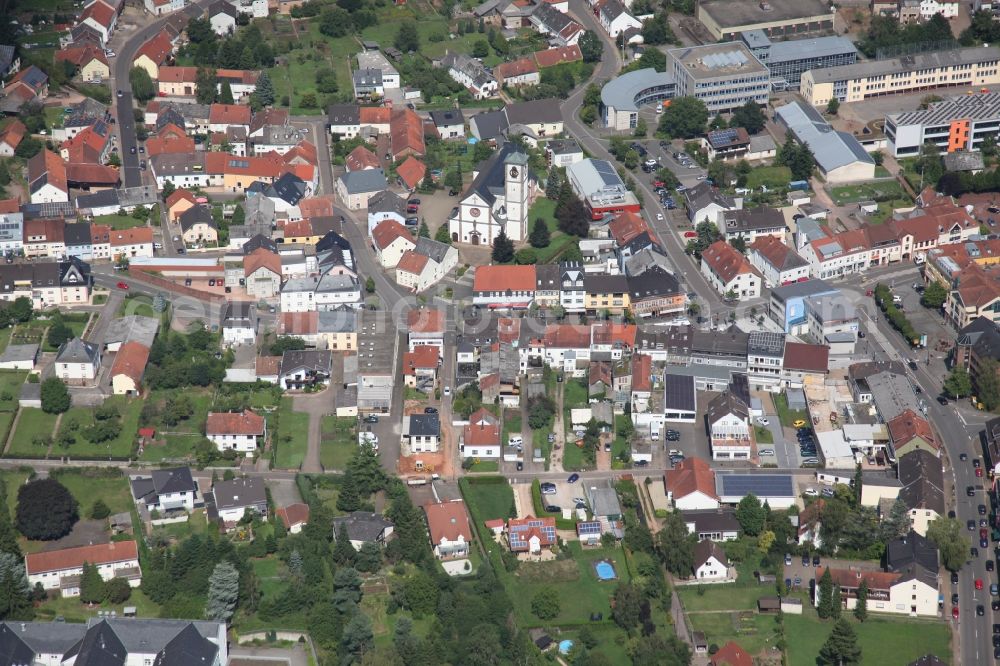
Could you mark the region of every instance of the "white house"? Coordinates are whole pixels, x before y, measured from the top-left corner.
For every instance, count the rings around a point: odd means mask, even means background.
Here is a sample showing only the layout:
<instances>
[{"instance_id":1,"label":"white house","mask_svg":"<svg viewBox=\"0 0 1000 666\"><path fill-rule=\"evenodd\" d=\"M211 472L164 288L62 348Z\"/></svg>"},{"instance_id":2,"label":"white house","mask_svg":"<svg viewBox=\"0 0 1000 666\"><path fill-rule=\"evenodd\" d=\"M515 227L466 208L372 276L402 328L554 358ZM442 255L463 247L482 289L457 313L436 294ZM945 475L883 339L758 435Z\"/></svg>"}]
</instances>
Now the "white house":
<instances>
[{"instance_id":1,"label":"white house","mask_svg":"<svg viewBox=\"0 0 1000 666\"><path fill-rule=\"evenodd\" d=\"M752 455L753 444L748 408L739 397L727 390L714 398L709 403L706 416L710 431L710 444L714 460L748 460Z\"/></svg>"},{"instance_id":2,"label":"white house","mask_svg":"<svg viewBox=\"0 0 1000 666\"><path fill-rule=\"evenodd\" d=\"M141 583L141 573L136 542L129 540L28 554L25 558L25 571L30 587L40 583L45 590L60 590L63 596L78 596L80 592L80 578L85 562L95 566L102 579L106 581L116 577L125 578L131 587L138 587Z\"/></svg>"},{"instance_id":3,"label":"white house","mask_svg":"<svg viewBox=\"0 0 1000 666\"><path fill-rule=\"evenodd\" d=\"M212 491L214 502L219 519L226 525L237 523L249 511L257 514L267 521L267 498L263 479L242 477L226 481L218 481L214 483Z\"/></svg>"},{"instance_id":4,"label":"white house","mask_svg":"<svg viewBox=\"0 0 1000 666\"><path fill-rule=\"evenodd\" d=\"M699 458L693 457L682 460L664 474L664 484L668 500L672 501L675 509L683 511L717 509L720 505L715 486L715 475L708 463Z\"/></svg>"},{"instance_id":5,"label":"white house","mask_svg":"<svg viewBox=\"0 0 1000 666\"><path fill-rule=\"evenodd\" d=\"M101 367L101 353L99 345L90 343L78 338L74 338L62 344L57 354L54 365L55 375L68 384L79 385L92 382L96 379Z\"/></svg>"},{"instance_id":6,"label":"white house","mask_svg":"<svg viewBox=\"0 0 1000 666\"><path fill-rule=\"evenodd\" d=\"M257 321L255 308L252 303L245 301L228 301L223 311L221 325L223 336L223 343L228 346L247 344L254 344L256 337Z\"/></svg>"},{"instance_id":7,"label":"white house","mask_svg":"<svg viewBox=\"0 0 1000 666\"><path fill-rule=\"evenodd\" d=\"M403 436L407 442L412 453L431 453L439 451L441 433L439 417L436 413L430 414L412 414L406 420Z\"/></svg>"},{"instance_id":8,"label":"white house","mask_svg":"<svg viewBox=\"0 0 1000 666\"><path fill-rule=\"evenodd\" d=\"M940 14L947 19L952 19L958 17L959 4L959 0L920 0L920 15L922 19L927 20L931 18L936 14Z\"/></svg>"},{"instance_id":9,"label":"white house","mask_svg":"<svg viewBox=\"0 0 1000 666\"><path fill-rule=\"evenodd\" d=\"M706 182L702 182L697 185L683 192L688 218L693 225L706 221L716 224L719 214L726 211L736 210L742 207L742 200L738 201L724 194Z\"/></svg>"},{"instance_id":10,"label":"white house","mask_svg":"<svg viewBox=\"0 0 1000 666\"><path fill-rule=\"evenodd\" d=\"M266 419L247 409L242 412L212 412L208 413L206 424L206 437L215 444L220 451L233 450L242 453L252 453L264 444L266 436Z\"/></svg>"},{"instance_id":11,"label":"white house","mask_svg":"<svg viewBox=\"0 0 1000 666\"><path fill-rule=\"evenodd\" d=\"M162 512L178 509L191 511L200 503L197 483L193 479L190 467L182 467L153 470L150 476L132 476L130 482L134 501L150 511Z\"/></svg>"},{"instance_id":12,"label":"white house","mask_svg":"<svg viewBox=\"0 0 1000 666\"><path fill-rule=\"evenodd\" d=\"M760 296L763 281L761 275L745 256L725 241L719 240L704 250L701 259L701 273L712 286L721 294L725 295L731 293L741 300Z\"/></svg>"},{"instance_id":13,"label":"white house","mask_svg":"<svg viewBox=\"0 0 1000 666\"><path fill-rule=\"evenodd\" d=\"M416 243L412 235L404 226L393 220L386 220L376 226L371 235L373 248L381 266L385 268L396 268L405 252L416 248Z\"/></svg>"},{"instance_id":14,"label":"white house","mask_svg":"<svg viewBox=\"0 0 1000 666\"><path fill-rule=\"evenodd\" d=\"M448 52L441 60L441 64L452 78L463 86L478 100L488 98L496 95L499 89L499 82L489 73L481 62L467 55Z\"/></svg>"},{"instance_id":15,"label":"white house","mask_svg":"<svg viewBox=\"0 0 1000 666\"><path fill-rule=\"evenodd\" d=\"M211 4L208 9L208 13L210 22L213 32L221 37L230 34L235 31L236 25L237 11L233 4L220 0Z\"/></svg>"},{"instance_id":16,"label":"white house","mask_svg":"<svg viewBox=\"0 0 1000 666\"><path fill-rule=\"evenodd\" d=\"M463 458L476 458L499 459L501 452L501 436L498 419L491 413L484 408L472 414L469 419L469 423L463 427L462 439L460 445L460 451Z\"/></svg>"},{"instance_id":17,"label":"white house","mask_svg":"<svg viewBox=\"0 0 1000 666\"><path fill-rule=\"evenodd\" d=\"M767 235L758 238L748 246L748 257L751 265L759 271L763 277L765 286L769 288L805 280L809 278L810 265L793 248L786 245L778 238Z\"/></svg>"},{"instance_id":18,"label":"white house","mask_svg":"<svg viewBox=\"0 0 1000 666\"><path fill-rule=\"evenodd\" d=\"M709 582L719 582L729 580L729 562L722 547L712 540L702 540L694 548L694 563L693 570L695 580Z\"/></svg>"},{"instance_id":19,"label":"white house","mask_svg":"<svg viewBox=\"0 0 1000 666\"><path fill-rule=\"evenodd\" d=\"M642 27L642 22L628 12L625 6L618 0L606 0L599 11L598 18L602 26L612 38L616 38L623 32L630 29L640 30Z\"/></svg>"},{"instance_id":20,"label":"white house","mask_svg":"<svg viewBox=\"0 0 1000 666\"><path fill-rule=\"evenodd\" d=\"M464 501L459 499L449 501L424 505L432 546L436 557L443 560L464 558L468 556L472 533L465 507Z\"/></svg>"}]
</instances>

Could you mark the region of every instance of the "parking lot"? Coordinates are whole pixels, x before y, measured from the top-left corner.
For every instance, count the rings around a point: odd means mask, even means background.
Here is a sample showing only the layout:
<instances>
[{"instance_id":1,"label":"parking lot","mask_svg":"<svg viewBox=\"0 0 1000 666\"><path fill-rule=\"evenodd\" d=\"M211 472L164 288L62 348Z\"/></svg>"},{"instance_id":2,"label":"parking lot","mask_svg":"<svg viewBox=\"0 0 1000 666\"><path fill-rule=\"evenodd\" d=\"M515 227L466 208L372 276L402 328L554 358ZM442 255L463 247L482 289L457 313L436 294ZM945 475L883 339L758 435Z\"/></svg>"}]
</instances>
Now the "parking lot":
<instances>
[{"instance_id":1,"label":"parking lot","mask_svg":"<svg viewBox=\"0 0 1000 666\"><path fill-rule=\"evenodd\" d=\"M574 509L579 500L586 502L584 481L580 480L574 483L569 483L564 480L555 482L556 492L553 494L543 494L542 499L545 504L558 506L563 512Z\"/></svg>"}]
</instances>

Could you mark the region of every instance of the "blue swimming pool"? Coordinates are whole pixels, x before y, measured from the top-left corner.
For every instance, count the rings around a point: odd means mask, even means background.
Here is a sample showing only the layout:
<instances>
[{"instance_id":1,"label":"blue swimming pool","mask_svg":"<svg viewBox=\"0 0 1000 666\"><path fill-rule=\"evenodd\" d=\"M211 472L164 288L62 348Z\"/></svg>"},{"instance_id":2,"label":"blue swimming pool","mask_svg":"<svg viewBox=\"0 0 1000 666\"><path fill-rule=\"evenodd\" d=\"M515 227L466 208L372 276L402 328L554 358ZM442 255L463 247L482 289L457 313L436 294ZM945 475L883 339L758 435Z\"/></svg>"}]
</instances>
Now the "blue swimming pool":
<instances>
[{"instance_id":1,"label":"blue swimming pool","mask_svg":"<svg viewBox=\"0 0 1000 666\"><path fill-rule=\"evenodd\" d=\"M569 653L573 646L573 641L568 639L562 640L559 644L559 650L560 654L565 655Z\"/></svg>"},{"instance_id":2,"label":"blue swimming pool","mask_svg":"<svg viewBox=\"0 0 1000 666\"><path fill-rule=\"evenodd\" d=\"M616 571L613 564L606 560L600 560L594 564L596 574L599 580L604 581L617 579Z\"/></svg>"}]
</instances>

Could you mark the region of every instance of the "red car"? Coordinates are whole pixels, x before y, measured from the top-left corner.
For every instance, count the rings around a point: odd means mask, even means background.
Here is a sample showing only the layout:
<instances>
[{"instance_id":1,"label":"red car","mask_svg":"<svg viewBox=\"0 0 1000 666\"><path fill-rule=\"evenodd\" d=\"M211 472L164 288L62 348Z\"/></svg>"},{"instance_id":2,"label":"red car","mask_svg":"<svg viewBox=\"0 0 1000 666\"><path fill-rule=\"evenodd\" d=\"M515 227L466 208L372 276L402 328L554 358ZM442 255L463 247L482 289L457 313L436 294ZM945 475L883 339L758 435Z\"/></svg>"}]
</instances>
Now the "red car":
<instances>
[{"instance_id":1,"label":"red car","mask_svg":"<svg viewBox=\"0 0 1000 666\"><path fill-rule=\"evenodd\" d=\"M698 234L696 232L692 231L686 231L688 232L684 232L683 237L688 239L693 238L697 238Z\"/></svg>"},{"instance_id":2,"label":"red car","mask_svg":"<svg viewBox=\"0 0 1000 666\"><path fill-rule=\"evenodd\" d=\"M978 477L983 477L983 469L981 468L976 468L975 471L975 476Z\"/></svg>"},{"instance_id":3,"label":"red car","mask_svg":"<svg viewBox=\"0 0 1000 666\"><path fill-rule=\"evenodd\" d=\"M866 292L866 296L871 297L873 296L873 291L871 290L867 290Z\"/></svg>"},{"instance_id":4,"label":"red car","mask_svg":"<svg viewBox=\"0 0 1000 666\"><path fill-rule=\"evenodd\" d=\"M129 289L129 285L127 283L123 282L118 282L117 284L117 288L124 290L128 290Z\"/></svg>"},{"instance_id":5,"label":"red car","mask_svg":"<svg viewBox=\"0 0 1000 666\"><path fill-rule=\"evenodd\" d=\"M980 528L979 532L981 540L982 539L987 539L988 537L988 533L987 528Z\"/></svg>"},{"instance_id":6,"label":"red car","mask_svg":"<svg viewBox=\"0 0 1000 666\"><path fill-rule=\"evenodd\" d=\"M975 589L978 590L982 590L983 588L983 583L982 579L975 579Z\"/></svg>"},{"instance_id":7,"label":"red car","mask_svg":"<svg viewBox=\"0 0 1000 666\"><path fill-rule=\"evenodd\" d=\"M959 618L959 610L958 606L954 606L952 610L952 616L955 620Z\"/></svg>"}]
</instances>

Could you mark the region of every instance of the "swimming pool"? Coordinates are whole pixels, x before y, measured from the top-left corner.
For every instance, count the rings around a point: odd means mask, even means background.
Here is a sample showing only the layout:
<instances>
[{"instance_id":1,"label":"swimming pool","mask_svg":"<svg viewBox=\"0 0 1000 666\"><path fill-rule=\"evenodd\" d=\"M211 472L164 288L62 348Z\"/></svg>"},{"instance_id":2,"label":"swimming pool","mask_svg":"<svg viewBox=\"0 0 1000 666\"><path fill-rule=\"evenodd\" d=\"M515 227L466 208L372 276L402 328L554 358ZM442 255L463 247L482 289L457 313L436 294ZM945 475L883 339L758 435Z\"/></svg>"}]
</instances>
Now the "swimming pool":
<instances>
[{"instance_id":1,"label":"swimming pool","mask_svg":"<svg viewBox=\"0 0 1000 666\"><path fill-rule=\"evenodd\" d=\"M566 639L559 642L559 650L560 654L565 655L569 653L573 646L573 640Z\"/></svg>"},{"instance_id":2,"label":"swimming pool","mask_svg":"<svg viewBox=\"0 0 1000 666\"><path fill-rule=\"evenodd\" d=\"M604 581L617 579L617 575L613 564L607 560L602 560L595 562L594 566L596 574L599 580Z\"/></svg>"}]
</instances>

